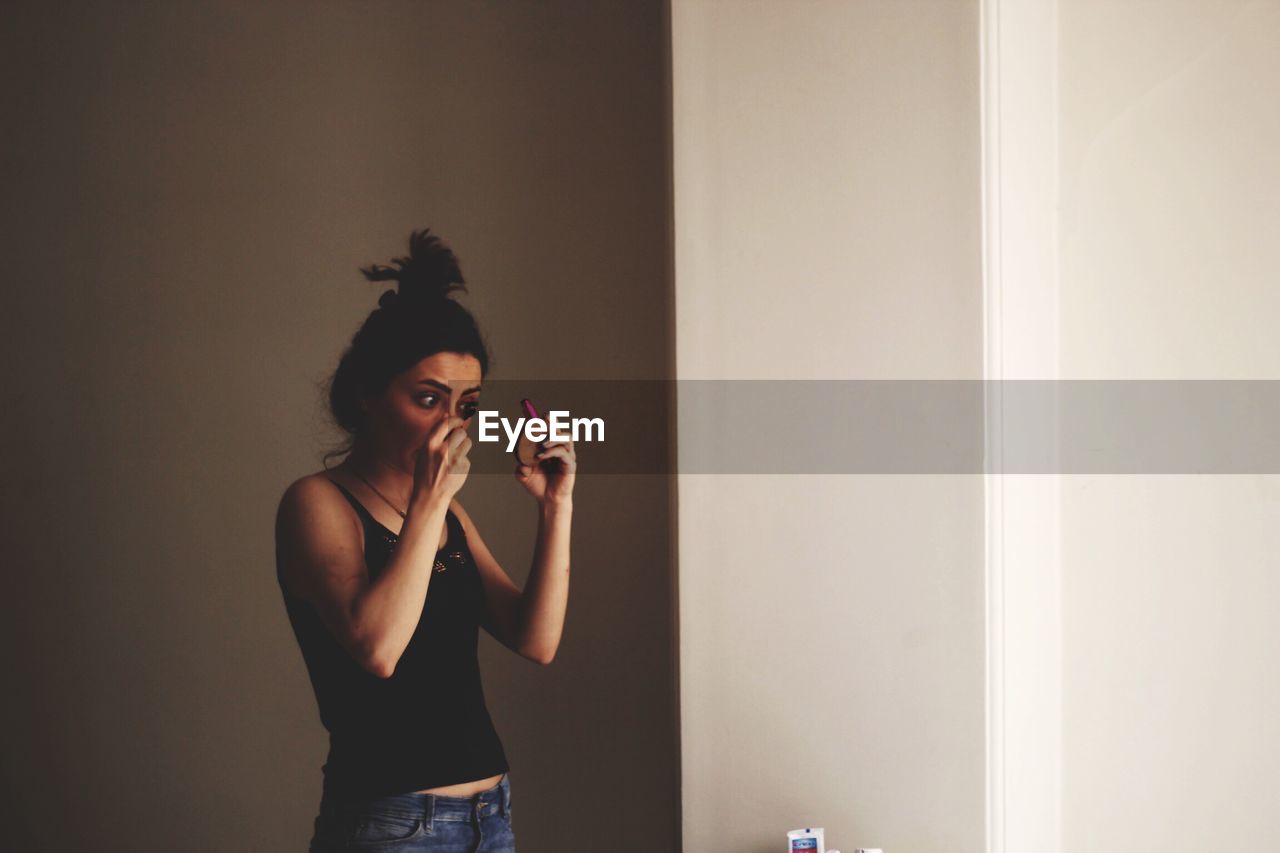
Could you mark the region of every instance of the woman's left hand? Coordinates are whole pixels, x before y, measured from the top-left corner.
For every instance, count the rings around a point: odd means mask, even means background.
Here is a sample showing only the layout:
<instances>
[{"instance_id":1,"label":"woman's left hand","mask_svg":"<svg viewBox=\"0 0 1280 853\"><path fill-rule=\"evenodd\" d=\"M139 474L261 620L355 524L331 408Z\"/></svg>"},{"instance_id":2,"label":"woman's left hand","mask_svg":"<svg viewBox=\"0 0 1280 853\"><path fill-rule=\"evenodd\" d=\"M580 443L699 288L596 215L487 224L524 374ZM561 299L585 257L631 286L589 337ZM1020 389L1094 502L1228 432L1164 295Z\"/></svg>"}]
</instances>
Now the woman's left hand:
<instances>
[{"instance_id":1,"label":"woman's left hand","mask_svg":"<svg viewBox=\"0 0 1280 853\"><path fill-rule=\"evenodd\" d=\"M548 442L536 456L543 462L531 466L517 465L514 476L539 503L546 504L570 500L576 475L576 457L572 441L562 442Z\"/></svg>"}]
</instances>

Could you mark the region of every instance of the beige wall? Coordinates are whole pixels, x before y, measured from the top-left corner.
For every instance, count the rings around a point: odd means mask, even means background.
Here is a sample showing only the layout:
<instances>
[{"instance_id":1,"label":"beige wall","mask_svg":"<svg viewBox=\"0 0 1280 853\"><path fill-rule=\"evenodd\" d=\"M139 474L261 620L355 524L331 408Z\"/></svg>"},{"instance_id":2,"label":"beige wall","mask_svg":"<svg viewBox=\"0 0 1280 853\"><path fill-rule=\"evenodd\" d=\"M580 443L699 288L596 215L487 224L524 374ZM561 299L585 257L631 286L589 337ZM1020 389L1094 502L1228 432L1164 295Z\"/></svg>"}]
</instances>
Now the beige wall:
<instances>
[{"instance_id":1,"label":"beige wall","mask_svg":"<svg viewBox=\"0 0 1280 853\"><path fill-rule=\"evenodd\" d=\"M1280 116L1275 85L1280 76L1280 4L1269 2L1059 0L1062 366L1067 378L1274 379L1280 372L1275 326L1280 296L1275 284L1280 226ZM1280 636L1280 597L1275 566L1279 483L1275 476L1076 476L1063 479L1063 851L1266 852L1280 846L1280 819L1274 806L1275 780L1280 769L1280 695L1273 665Z\"/></svg>"},{"instance_id":2,"label":"beige wall","mask_svg":"<svg viewBox=\"0 0 1280 853\"><path fill-rule=\"evenodd\" d=\"M969 2L866 2L750 3L674 0L672 13L677 367L681 379L979 378L982 374L977 4ZM889 851L976 853L984 848L983 486L978 476L681 476L679 485L680 635L684 846L698 853L763 853L784 849L786 829L824 825L829 847L879 846ZM786 422L804 413L782 412L778 440L787 441Z\"/></svg>"},{"instance_id":3,"label":"beige wall","mask_svg":"<svg viewBox=\"0 0 1280 853\"><path fill-rule=\"evenodd\" d=\"M431 226L457 249L475 295L469 300L496 349L496 377L605 378L666 377L670 368L665 30L660 2L558 3L208 2L29 4L9 11L3 58L7 109L5 259L5 557L10 579L4 778L7 846L25 849L272 851L303 849L318 800L325 738L272 574L272 524L277 498L290 480L315 469L332 436L321 427L317 388L380 290L361 283L355 266L401 253L410 228ZM539 669L482 640L489 702L509 750L521 850L552 850L562 830L645 853L677 848L668 482L661 477L581 477L575 522L575 579L563 649L552 668ZM508 476L472 477L461 496L510 573L523 582L536 523L529 501Z\"/></svg>"}]
</instances>

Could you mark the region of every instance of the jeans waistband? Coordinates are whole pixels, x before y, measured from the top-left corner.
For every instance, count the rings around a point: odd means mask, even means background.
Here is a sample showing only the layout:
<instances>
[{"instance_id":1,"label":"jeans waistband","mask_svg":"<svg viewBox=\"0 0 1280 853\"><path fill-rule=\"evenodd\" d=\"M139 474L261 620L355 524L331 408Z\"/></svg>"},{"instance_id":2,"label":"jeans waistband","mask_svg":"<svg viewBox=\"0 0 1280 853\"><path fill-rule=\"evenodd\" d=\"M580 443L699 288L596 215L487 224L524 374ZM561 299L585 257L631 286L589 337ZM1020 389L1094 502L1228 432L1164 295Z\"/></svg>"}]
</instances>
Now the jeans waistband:
<instances>
[{"instance_id":1,"label":"jeans waistband","mask_svg":"<svg viewBox=\"0 0 1280 853\"><path fill-rule=\"evenodd\" d=\"M470 821L475 817L495 813L506 816L510 805L510 782L508 773L504 773L499 783L489 789L468 797L440 795L415 792L393 795L356 802L337 802L322 800L321 811L336 811L347 814L382 815L414 819L422 818L429 827L433 821Z\"/></svg>"}]
</instances>

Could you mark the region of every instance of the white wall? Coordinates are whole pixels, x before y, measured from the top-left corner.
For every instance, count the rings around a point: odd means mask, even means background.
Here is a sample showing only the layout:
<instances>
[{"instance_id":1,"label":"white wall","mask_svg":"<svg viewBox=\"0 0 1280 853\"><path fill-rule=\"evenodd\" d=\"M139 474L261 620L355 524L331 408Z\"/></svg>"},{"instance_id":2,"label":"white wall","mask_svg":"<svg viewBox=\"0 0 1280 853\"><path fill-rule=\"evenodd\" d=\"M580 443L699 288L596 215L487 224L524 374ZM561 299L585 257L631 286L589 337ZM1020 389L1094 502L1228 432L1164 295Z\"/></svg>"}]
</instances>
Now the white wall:
<instances>
[{"instance_id":1,"label":"white wall","mask_svg":"<svg viewBox=\"0 0 1280 853\"><path fill-rule=\"evenodd\" d=\"M1280 350L1275 346L1280 236L1280 2L1059 0L1062 365L1068 378L1250 379L1280 376ZM1072 476L1063 479L1063 850L1261 853L1280 847L1280 812L1275 807L1276 778L1280 777L1280 683L1275 674L1276 649L1280 647L1280 583L1275 556L1280 548L1280 485L1274 476Z\"/></svg>"},{"instance_id":2,"label":"white wall","mask_svg":"<svg viewBox=\"0 0 1280 853\"><path fill-rule=\"evenodd\" d=\"M973 2L869 2L751 3L674 0L672 8L677 365L680 378L976 378L982 375L977 8ZM786 829L823 824L834 847L880 846L889 851L976 853L984 846L983 483L977 476L683 476L679 484L680 634L684 850L765 853L783 849Z\"/></svg>"}]
</instances>

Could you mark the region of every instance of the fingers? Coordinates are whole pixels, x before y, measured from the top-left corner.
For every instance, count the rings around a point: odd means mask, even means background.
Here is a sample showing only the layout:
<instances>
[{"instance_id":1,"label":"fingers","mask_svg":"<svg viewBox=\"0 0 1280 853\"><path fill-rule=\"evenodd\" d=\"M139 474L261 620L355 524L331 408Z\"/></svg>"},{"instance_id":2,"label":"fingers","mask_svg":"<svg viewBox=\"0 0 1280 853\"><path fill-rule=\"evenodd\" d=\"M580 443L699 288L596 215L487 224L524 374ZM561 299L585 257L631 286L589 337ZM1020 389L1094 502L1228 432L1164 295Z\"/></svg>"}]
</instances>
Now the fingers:
<instances>
[{"instance_id":1,"label":"fingers","mask_svg":"<svg viewBox=\"0 0 1280 853\"><path fill-rule=\"evenodd\" d=\"M463 456L468 453L474 443L464 429L456 429L449 434L445 448L445 454L447 458L454 459Z\"/></svg>"},{"instance_id":2,"label":"fingers","mask_svg":"<svg viewBox=\"0 0 1280 853\"><path fill-rule=\"evenodd\" d=\"M429 433L425 446L433 451L440 452L446 459L458 454L467 452L471 445L471 441L466 431L466 421L461 418L454 416L442 420L435 425Z\"/></svg>"},{"instance_id":3,"label":"fingers","mask_svg":"<svg viewBox=\"0 0 1280 853\"><path fill-rule=\"evenodd\" d=\"M428 434L425 444L428 448L434 449L442 445L451 429L455 426L452 419L446 418L437 423Z\"/></svg>"},{"instance_id":4,"label":"fingers","mask_svg":"<svg viewBox=\"0 0 1280 853\"><path fill-rule=\"evenodd\" d=\"M572 468L576 466L576 458L570 448L563 444L557 444L551 446L537 454L537 459L544 460L554 457L561 458L567 467Z\"/></svg>"},{"instance_id":5,"label":"fingers","mask_svg":"<svg viewBox=\"0 0 1280 853\"><path fill-rule=\"evenodd\" d=\"M547 441L542 444L540 452L544 453L557 448L565 450L570 457L576 455L572 441L558 442Z\"/></svg>"}]
</instances>

